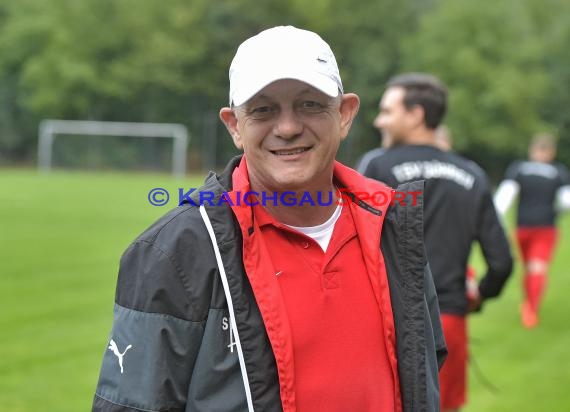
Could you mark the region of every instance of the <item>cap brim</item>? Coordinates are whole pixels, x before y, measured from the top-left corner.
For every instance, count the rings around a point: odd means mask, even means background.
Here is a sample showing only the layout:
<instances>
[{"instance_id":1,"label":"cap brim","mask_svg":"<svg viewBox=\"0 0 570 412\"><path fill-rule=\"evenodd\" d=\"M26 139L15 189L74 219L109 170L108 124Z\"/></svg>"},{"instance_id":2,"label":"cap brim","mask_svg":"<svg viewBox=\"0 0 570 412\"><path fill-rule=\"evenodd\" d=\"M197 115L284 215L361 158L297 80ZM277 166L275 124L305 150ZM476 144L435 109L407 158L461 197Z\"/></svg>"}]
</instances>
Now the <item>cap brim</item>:
<instances>
[{"instance_id":1,"label":"cap brim","mask_svg":"<svg viewBox=\"0 0 570 412\"><path fill-rule=\"evenodd\" d=\"M288 73L280 75L275 75L263 77L257 77L248 79L248 87L241 87L241 90L235 91L231 98L233 105L238 106L243 104L260 92L264 88L277 81L287 79L298 80L322 92L331 97L335 97L339 95L340 87L335 81L326 75L318 73Z\"/></svg>"}]
</instances>

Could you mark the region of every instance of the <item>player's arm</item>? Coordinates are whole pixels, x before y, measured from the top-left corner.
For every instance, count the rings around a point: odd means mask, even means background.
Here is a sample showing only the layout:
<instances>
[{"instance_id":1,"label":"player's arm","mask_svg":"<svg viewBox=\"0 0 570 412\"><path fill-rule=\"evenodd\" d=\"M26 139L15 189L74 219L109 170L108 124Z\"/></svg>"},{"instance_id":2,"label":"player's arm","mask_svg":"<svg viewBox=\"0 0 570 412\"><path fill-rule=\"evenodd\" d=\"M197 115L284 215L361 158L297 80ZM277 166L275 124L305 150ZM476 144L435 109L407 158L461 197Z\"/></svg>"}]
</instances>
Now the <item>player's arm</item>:
<instances>
[{"instance_id":1,"label":"player's arm","mask_svg":"<svg viewBox=\"0 0 570 412\"><path fill-rule=\"evenodd\" d=\"M506 179L501 182L495 194L493 201L497 211L499 215L504 216L506 212L510 207L520 191L520 187L518 183L514 180L510 179Z\"/></svg>"},{"instance_id":2,"label":"player's arm","mask_svg":"<svg viewBox=\"0 0 570 412\"><path fill-rule=\"evenodd\" d=\"M495 193L494 199L493 199L495 207L500 216L504 216L507 211L517 196L520 190L520 186L518 182L518 178L521 161L515 161L506 169L504 180L499 185Z\"/></svg>"},{"instance_id":3,"label":"player's arm","mask_svg":"<svg viewBox=\"0 0 570 412\"><path fill-rule=\"evenodd\" d=\"M488 267L486 274L479 283L479 292L481 300L498 296L501 292L512 271L513 261L509 244L502 225L498 217L489 191L485 189L483 196L477 224L478 230L477 238Z\"/></svg>"},{"instance_id":4,"label":"player's arm","mask_svg":"<svg viewBox=\"0 0 570 412\"><path fill-rule=\"evenodd\" d=\"M566 211L570 209L570 171L563 165L559 164L558 167L560 175L560 186L556 194L556 206L559 211Z\"/></svg>"},{"instance_id":5,"label":"player's arm","mask_svg":"<svg viewBox=\"0 0 570 412\"><path fill-rule=\"evenodd\" d=\"M556 195L556 201L557 209L561 211L565 211L570 210L570 185L566 185L559 188Z\"/></svg>"}]
</instances>

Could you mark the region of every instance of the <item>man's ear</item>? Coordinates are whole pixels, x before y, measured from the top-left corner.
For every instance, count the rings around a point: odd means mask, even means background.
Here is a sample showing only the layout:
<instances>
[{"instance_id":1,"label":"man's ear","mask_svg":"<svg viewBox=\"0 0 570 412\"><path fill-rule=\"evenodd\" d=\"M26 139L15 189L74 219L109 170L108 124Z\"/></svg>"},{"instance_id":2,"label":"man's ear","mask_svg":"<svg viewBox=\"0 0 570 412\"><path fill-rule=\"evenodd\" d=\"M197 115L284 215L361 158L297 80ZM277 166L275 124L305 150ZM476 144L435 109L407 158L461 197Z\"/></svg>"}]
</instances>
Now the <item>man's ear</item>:
<instances>
[{"instance_id":1,"label":"man's ear","mask_svg":"<svg viewBox=\"0 0 570 412\"><path fill-rule=\"evenodd\" d=\"M236 147L241 150L243 147L240 134L238 130L238 122L236 114L234 110L228 107L225 107L220 110L219 115L221 121L223 122L231 136Z\"/></svg>"},{"instance_id":2,"label":"man's ear","mask_svg":"<svg viewBox=\"0 0 570 412\"><path fill-rule=\"evenodd\" d=\"M426 121L425 116L425 111L423 107L418 104L417 104L413 106L407 111L411 114L412 118L412 122L414 127L424 124L424 126Z\"/></svg>"},{"instance_id":3,"label":"man's ear","mask_svg":"<svg viewBox=\"0 0 570 412\"><path fill-rule=\"evenodd\" d=\"M357 114L359 109L360 101L358 95L352 93L342 94L342 98L339 110L340 110L340 115L341 139L343 139L347 136L353 121Z\"/></svg>"}]
</instances>

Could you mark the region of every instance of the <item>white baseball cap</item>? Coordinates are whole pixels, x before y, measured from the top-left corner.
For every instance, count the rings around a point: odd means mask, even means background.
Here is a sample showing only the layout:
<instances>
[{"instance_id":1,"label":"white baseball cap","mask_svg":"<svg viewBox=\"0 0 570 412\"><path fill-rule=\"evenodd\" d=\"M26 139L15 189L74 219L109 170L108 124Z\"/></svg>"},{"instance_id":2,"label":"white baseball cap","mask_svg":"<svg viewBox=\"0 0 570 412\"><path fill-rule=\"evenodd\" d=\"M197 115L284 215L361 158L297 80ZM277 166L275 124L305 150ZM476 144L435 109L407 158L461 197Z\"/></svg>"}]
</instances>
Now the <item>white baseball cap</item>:
<instances>
[{"instance_id":1,"label":"white baseball cap","mask_svg":"<svg viewBox=\"0 0 570 412\"><path fill-rule=\"evenodd\" d=\"M229 100L231 105L238 106L244 103L269 84L281 79L295 79L308 84L328 95L334 97L343 92L343 87L335 57L330 47L320 36L313 32L296 28L292 26L278 26L261 32L243 42L239 47L231 64L229 72L230 86Z\"/></svg>"}]
</instances>

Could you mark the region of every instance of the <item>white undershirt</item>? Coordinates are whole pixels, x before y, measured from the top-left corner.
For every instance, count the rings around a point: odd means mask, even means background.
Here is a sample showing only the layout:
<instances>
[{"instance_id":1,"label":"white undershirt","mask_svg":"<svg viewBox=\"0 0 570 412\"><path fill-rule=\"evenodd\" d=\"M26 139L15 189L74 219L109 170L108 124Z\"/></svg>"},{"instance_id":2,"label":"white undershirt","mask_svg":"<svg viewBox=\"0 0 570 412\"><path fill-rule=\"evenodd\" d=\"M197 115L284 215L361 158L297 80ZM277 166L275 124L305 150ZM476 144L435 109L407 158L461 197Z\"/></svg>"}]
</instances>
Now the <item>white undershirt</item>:
<instances>
[{"instance_id":1,"label":"white undershirt","mask_svg":"<svg viewBox=\"0 0 570 412\"><path fill-rule=\"evenodd\" d=\"M342 206L338 205L331 217L325 222L317 226L305 227L298 227L289 225L285 225L302 233L316 241L324 252L326 252L328 246L336 223L341 214Z\"/></svg>"}]
</instances>

